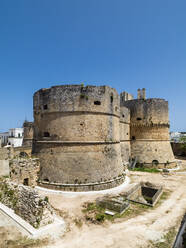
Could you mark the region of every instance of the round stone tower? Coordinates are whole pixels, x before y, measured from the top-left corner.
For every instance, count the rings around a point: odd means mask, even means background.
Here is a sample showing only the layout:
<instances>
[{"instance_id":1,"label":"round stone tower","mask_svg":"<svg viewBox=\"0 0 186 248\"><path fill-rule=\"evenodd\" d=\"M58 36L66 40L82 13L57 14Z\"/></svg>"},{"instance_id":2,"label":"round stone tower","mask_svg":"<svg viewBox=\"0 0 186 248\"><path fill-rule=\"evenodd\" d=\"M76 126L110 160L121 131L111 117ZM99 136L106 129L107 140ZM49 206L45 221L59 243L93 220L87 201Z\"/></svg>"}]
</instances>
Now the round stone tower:
<instances>
[{"instance_id":1,"label":"round stone tower","mask_svg":"<svg viewBox=\"0 0 186 248\"><path fill-rule=\"evenodd\" d=\"M121 184L124 180L123 168L121 159L120 144L120 108L119 97L115 89L105 86L98 86L65 85L60 86L55 86L48 89L41 89L34 94L34 138L33 153L40 158L41 167L39 177L39 184L46 187L65 190L81 191L94 190L99 190L113 187Z\"/></svg>"},{"instance_id":2,"label":"round stone tower","mask_svg":"<svg viewBox=\"0 0 186 248\"><path fill-rule=\"evenodd\" d=\"M138 99L125 101L121 101L121 106L124 106L130 109L130 128L131 150L131 157L136 158L138 163L144 164L146 166L150 166L161 168L167 167L168 168L174 167L176 165L174 157L170 143L169 134L169 127L168 106L168 102L163 99L151 98L153 99L145 99L145 93L143 88L143 95L144 97L138 96Z\"/></svg>"}]
</instances>

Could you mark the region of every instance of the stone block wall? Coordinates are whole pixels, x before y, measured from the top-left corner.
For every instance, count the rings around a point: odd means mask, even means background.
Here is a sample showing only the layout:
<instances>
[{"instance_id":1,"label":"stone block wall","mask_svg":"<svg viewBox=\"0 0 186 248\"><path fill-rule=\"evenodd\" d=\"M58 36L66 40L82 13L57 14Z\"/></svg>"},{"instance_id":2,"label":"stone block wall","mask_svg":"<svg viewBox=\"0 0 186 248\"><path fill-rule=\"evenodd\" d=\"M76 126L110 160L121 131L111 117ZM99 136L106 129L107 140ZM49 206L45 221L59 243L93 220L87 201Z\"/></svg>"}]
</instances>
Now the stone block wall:
<instances>
[{"instance_id":1,"label":"stone block wall","mask_svg":"<svg viewBox=\"0 0 186 248\"><path fill-rule=\"evenodd\" d=\"M25 121L23 125L24 130L23 135L24 135L23 138L23 146L27 146L30 147L28 146L32 147L33 137L33 132L34 128L33 126L33 122L31 122Z\"/></svg>"},{"instance_id":2,"label":"stone block wall","mask_svg":"<svg viewBox=\"0 0 186 248\"><path fill-rule=\"evenodd\" d=\"M53 187L57 185L62 188L75 188L78 190L89 188L89 186L99 189L100 183L100 189L113 187L113 185L123 182L124 178L120 178L123 174L123 168L121 159L120 138L120 110L119 97L115 89L105 86L94 86L68 85L56 86L47 89L41 89L34 94L34 136L33 153L40 159L41 167L39 177L40 184ZM117 179L119 176L120 180Z\"/></svg>"},{"instance_id":3,"label":"stone block wall","mask_svg":"<svg viewBox=\"0 0 186 248\"><path fill-rule=\"evenodd\" d=\"M37 183L38 178L39 166L40 166L39 159L35 158L26 158L28 159L21 158L18 158L10 160L10 174L11 180L17 183L18 184L22 184L30 186L35 186Z\"/></svg>"},{"instance_id":4,"label":"stone block wall","mask_svg":"<svg viewBox=\"0 0 186 248\"><path fill-rule=\"evenodd\" d=\"M122 161L124 165L128 163L130 155L131 155L130 140L130 112L127 108L122 106L121 108L120 106L120 143L121 153Z\"/></svg>"},{"instance_id":5,"label":"stone block wall","mask_svg":"<svg viewBox=\"0 0 186 248\"><path fill-rule=\"evenodd\" d=\"M54 220L54 212L48 201L48 199L49 198L40 196L37 191L30 187L27 187L22 185L18 185L12 182L11 182L7 179L8 180L1 181L0 184L0 201L8 207L14 210L17 215L18 215L31 224L33 227L38 228L53 222Z\"/></svg>"},{"instance_id":6,"label":"stone block wall","mask_svg":"<svg viewBox=\"0 0 186 248\"><path fill-rule=\"evenodd\" d=\"M171 146L169 141L150 141L146 140L142 141L134 140L136 141L131 141L131 156L137 158L137 162L143 164L147 167L164 168L164 167L169 168L175 167L177 165L176 164L174 156L172 152Z\"/></svg>"},{"instance_id":7,"label":"stone block wall","mask_svg":"<svg viewBox=\"0 0 186 248\"><path fill-rule=\"evenodd\" d=\"M124 106L130 109L130 129L131 151L131 158L137 158L138 163L144 164L144 166L153 167L155 166L160 168L164 167L171 168L177 165L176 164L173 153L171 147L169 137L169 127L168 106L168 102L163 99L155 98L151 99L138 99L126 101L121 101L121 106Z\"/></svg>"}]
</instances>

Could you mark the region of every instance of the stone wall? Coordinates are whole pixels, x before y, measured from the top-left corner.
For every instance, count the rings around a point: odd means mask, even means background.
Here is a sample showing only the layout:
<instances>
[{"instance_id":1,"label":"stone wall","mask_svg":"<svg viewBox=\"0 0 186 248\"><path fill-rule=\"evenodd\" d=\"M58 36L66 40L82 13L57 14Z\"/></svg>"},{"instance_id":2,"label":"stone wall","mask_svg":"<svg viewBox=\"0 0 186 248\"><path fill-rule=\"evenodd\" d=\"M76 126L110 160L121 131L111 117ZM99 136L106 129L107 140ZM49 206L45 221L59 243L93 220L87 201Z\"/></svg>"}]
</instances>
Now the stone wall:
<instances>
[{"instance_id":1,"label":"stone wall","mask_svg":"<svg viewBox=\"0 0 186 248\"><path fill-rule=\"evenodd\" d=\"M171 147L169 137L169 127L168 106L168 102L163 99L154 98L152 99L138 99L126 101L121 101L121 106L124 106L130 109L130 129L131 151L131 157L136 158L138 162L143 164L147 166L166 167L170 168L176 166L174 156Z\"/></svg>"},{"instance_id":2,"label":"stone wall","mask_svg":"<svg viewBox=\"0 0 186 248\"><path fill-rule=\"evenodd\" d=\"M38 175L40 163L39 164L39 159L35 158L26 158L28 159L20 158L16 158L18 159L14 159L10 160L10 174L11 180L17 183L18 184L22 184L30 186L34 186L37 185Z\"/></svg>"},{"instance_id":3,"label":"stone wall","mask_svg":"<svg viewBox=\"0 0 186 248\"><path fill-rule=\"evenodd\" d=\"M121 153L122 161L124 165L128 163L130 155L131 155L130 142L130 111L125 107L121 107L120 110L120 141Z\"/></svg>"},{"instance_id":4,"label":"stone wall","mask_svg":"<svg viewBox=\"0 0 186 248\"><path fill-rule=\"evenodd\" d=\"M131 141L131 156L137 158L137 162L140 163L144 164L148 167L152 167L163 168L165 167L170 168L177 166L176 165L173 153L169 151L172 151L171 146L169 141L151 141L145 140L143 141L139 140L134 140L136 141Z\"/></svg>"},{"instance_id":5,"label":"stone wall","mask_svg":"<svg viewBox=\"0 0 186 248\"><path fill-rule=\"evenodd\" d=\"M37 191L30 187L27 187L22 185L18 185L9 181L10 180L5 180L0 182L0 201L7 206L15 211L15 213L31 224L33 226L36 228L40 227L53 222L54 220L54 212L48 201L48 199L49 198L40 196Z\"/></svg>"},{"instance_id":6,"label":"stone wall","mask_svg":"<svg viewBox=\"0 0 186 248\"><path fill-rule=\"evenodd\" d=\"M168 102L163 99L155 98L152 98L144 100L142 99L137 99L126 101L121 102L121 106L124 106L131 110L130 111L131 123L139 125L140 124L144 125L151 124L165 124L169 125L168 106Z\"/></svg>"},{"instance_id":7,"label":"stone wall","mask_svg":"<svg viewBox=\"0 0 186 248\"><path fill-rule=\"evenodd\" d=\"M115 89L105 86L95 87L97 86L65 85L62 86L55 86L48 89L44 89L37 91L34 95L34 138L33 153L40 158L41 166L39 178L41 184L53 187L57 184L62 187L68 188L69 184L69 189L74 187L78 190L88 190L88 185L92 185L99 189L100 182L100 189L105 188L109 188L125 180L116 180L119 176L123 175L123 168L121 159L120 138L120 110L119 97Z\"/></svg>"},{"instance_id":8,"label":"stone wall","mask_svg":"<svg viewBox=\"0 0 186 248\"><path fill-rule=\"evenodd\" d=\"M34 128L33 126L33 122L31 122L25 121L23 125L24 130L23 133L24 137L23 138L23 146L28 146L32 147L33 137L33 132Z\"/></svg>"}]
</instances>

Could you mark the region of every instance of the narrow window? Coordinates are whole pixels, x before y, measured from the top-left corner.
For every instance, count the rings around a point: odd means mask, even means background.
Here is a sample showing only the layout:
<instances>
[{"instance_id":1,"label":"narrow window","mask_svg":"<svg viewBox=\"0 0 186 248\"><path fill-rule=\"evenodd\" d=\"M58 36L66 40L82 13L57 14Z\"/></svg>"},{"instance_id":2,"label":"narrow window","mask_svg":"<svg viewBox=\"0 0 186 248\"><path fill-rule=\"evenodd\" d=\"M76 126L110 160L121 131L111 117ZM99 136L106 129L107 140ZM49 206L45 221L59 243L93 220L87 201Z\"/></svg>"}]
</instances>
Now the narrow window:
<instances>
[{"instance_id":1,"label":"narrow window","mask_svg":"<svg viewBox=\"0 0 186 248\"><path fill-rule=\"evenodd\" d=\"M137 120L142 120L142 118L138 117Z\"/></svg>"},{"instance_id":2,"label":"narrow window","mask_svg":"<svg viewBox=\"0 0 186 248\"><path fill-rule=\"evenodd\" d=\"M101 105L101 102L99 101L94 101L94 105Z\"/></svg>"},{"instance_id":3,"label":"narrow window","mask_svg":"<svg viewBox=\"0 0 186 248\"><path fill-rule=\"evenodd\" d=\"M113 93L110 97L110 102L113 103Z\"/></svg>"},{"instance_id":4,"label":"narrow window","mask_svg":"<svg viewBox=\"0 0 186 248\"><path fill-rule=\"evenodd\" d=\"M135 136L132 136L132 140L135 140Z\"/></svg>"},{"instance_id":5,"label":"narrow window","mask_svg":"<svg viewBox=\"0 0 186 248\"><path fill-rule=\"evenodd\" d=\"M29 184L29 179L27 178L25 178L23 182L23 185L28 186Z\"/></svg>"},{"instance_id":6,"label":"narrow window","mask_svg":"<svg viewBox=\"0 0 186 248\"><path fill-rule=\"evenodd\" d=\"M43 107L44 110L48 109L48 105L46 103Z\"/></svg>"},{"instance_id":7,"label":"narrow window","mask_svg":"<svg viewBox=\"0 0 186 248\"><path fill-rule=\"evenodd\" d=\"M44 132L44 135L42 136L46 137L50 137L50 136L49 132Z\"/></svg>"}]
</instances>

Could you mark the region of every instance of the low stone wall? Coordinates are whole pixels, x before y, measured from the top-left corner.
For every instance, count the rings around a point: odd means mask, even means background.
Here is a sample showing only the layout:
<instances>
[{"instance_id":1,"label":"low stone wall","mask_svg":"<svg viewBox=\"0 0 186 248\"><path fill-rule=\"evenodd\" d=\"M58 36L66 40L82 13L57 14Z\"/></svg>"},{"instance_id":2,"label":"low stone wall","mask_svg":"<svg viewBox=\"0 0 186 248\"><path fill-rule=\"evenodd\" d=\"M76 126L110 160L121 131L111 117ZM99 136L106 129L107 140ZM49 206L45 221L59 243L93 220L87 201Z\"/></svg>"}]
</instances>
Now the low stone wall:
<instances>
[{"instance_id":1,"label":"low stone wall","mask_svg":"<svg viewBox=\"0 0 186 248\"><path fill-rule=\"evenodd\" d=\"M116 178L109 181L92 183L82 184L64 184L54 183L43 181L38 181L38 184L39 186L51 189L67 191L73 191L77 192L86 191L95 191L104 190L110 188L116 187L123 183L125 180L125 174L121 175Z\"/></svg>"},{"instance_id":2,"label":"low stone wall","mask_svg":"<svg viewBox=\"0 0 186 248\"><path fill-rule=\"evenodd\" d=\"M16 158L18 159L14 159L10 160L10 174L11 180L19 184L23 184L29 186L35 186L37 183L38 174L40 165L39 160L40 159L34 158Z\"/></svg>"},{"instance_id":3,"label":"low stone wall","mask_svg":"<svg viewBox=\"0 0 186 248\"><path fill-rule=\"evenodd\" d=\"M37 191L30 187L27 187L22 185L18 185L6 179L6 180L0 182L0 201L5 205L10 208L14 210L16 214L23 218L26 221L30 223L33 227L38 228L45 225L53 222L54 220L54 212L52 208L48 202L48 198L40 196Z\"/></svg>"}]
</instances>

